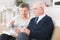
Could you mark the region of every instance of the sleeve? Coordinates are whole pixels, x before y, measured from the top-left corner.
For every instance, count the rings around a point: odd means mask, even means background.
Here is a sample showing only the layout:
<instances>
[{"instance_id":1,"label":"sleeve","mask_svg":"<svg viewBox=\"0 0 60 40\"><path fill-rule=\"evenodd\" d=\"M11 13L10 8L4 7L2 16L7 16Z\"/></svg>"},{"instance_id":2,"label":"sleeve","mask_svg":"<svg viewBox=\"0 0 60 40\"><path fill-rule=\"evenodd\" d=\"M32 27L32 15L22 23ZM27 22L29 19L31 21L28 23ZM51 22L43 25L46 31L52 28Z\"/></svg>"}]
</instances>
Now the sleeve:
<instances>
[{"instance_id":1,"label":"sleeve","mask_svg":"<svg viewBox=\"0 0 60 40\"><path fill-rule=\"evenodd\" d=\"M14 20L14 23L17 17L16 15L15 17L8 22L7 25L8 28L13 28L11 23L9 22L12 20ZM13 25L14 25L14 24L13 23Z\"/></svg>"},{"instance_id":2,"label":"sleeve","mask_svg":"<svg viewBox=\"0 0 60 40\"><path fill-rule=\"evenodd\" d=\"M42 27L44 27L42 29L38 31L30 30L30 35L29 36L33 38L39 38L37 39L42 38L48 38L46 37L51 36L54 28L54 25L51 19L50 19L46 21Z\"/></svg>"},{"instance_id":3,"label":"sleeve","mask_svg":"<svg viewBox=\"0 0 60 40\"><path fill-rule=\"evenodd\" d=\"M12 28L12 24L11 26L10 22L8 22L7 25L8 28Z\"/></svg>"}]
</instances>

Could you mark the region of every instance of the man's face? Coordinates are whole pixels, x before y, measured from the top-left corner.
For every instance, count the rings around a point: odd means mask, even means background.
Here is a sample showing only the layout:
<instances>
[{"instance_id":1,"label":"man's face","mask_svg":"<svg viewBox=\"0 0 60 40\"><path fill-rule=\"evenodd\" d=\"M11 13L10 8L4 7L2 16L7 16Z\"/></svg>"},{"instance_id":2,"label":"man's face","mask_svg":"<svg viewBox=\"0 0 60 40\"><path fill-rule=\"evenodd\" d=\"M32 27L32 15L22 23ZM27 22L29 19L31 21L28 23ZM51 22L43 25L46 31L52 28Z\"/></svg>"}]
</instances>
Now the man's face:
<instances>
[{"instance_id":1,"label":"man's face","mask_svg":"<svg viewBox=\"0 0 60 40\"><path fill-rule=\"evenodd\" d=\"M39 16L43 14L44 11L42 7L40 7L40 4L36 3L32 6L34 7L32 8L35 15L35 16Z\"/></svg>"},{"instance_id":2,"label":"man's face","mask_svg":"<svg viewBox=\"0 0 60 40\"><path fill-rule=\"evenodd\" d=\"M20 8L20 15L27 15L29 11L28 8L24 7L25 8Z\"/></svg>"}]
</instances>

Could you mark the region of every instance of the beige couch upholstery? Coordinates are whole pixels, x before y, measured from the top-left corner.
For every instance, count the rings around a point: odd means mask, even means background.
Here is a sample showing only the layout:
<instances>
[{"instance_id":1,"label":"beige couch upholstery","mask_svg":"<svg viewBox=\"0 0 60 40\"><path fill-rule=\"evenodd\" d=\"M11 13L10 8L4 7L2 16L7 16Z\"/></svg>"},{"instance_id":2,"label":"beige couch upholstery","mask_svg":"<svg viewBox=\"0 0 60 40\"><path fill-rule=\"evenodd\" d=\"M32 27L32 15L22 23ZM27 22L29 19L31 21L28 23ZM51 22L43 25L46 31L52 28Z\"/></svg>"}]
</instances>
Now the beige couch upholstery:
<instances>
[{"instance_id":1,"label":"beige couch upholstery","mask_svg":"<svg viewBox=\"0 0 60 40\"><path fill-rule=\"evenodd\" d=\"M60 40L60 27L55 27L54 32L52 38L52 40Z\"/></svg>"}]
</instances>

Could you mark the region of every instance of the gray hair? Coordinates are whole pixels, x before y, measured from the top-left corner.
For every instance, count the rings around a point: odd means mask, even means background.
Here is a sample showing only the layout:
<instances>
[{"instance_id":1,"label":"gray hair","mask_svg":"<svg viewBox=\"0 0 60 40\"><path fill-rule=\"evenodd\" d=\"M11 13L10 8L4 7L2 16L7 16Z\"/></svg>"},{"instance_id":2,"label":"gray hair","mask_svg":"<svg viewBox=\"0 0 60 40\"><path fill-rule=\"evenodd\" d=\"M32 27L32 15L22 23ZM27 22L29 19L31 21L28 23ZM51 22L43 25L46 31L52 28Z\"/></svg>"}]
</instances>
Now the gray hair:
<instances>
[{"instance_id":1,"label":"gray hair","mask_svg":"<svg viewBox=\"0 0 60 40\"><path fill-rule=\"evenodd\" d=\"M23 3L19 5L19 7L23 8L26 7L29 11L30 7L28 3Z\"/></svg>"},{"instance_id":2,"label":"gray hair","mask_svg":"<svg viewBox=\"0 0 60 40\"><path fill-rule=\"evenodd\" d=\"M35 1L38 5L39 4L40 7L45 8L45 4L44 0L37 0Z\"/></svg>"}]
</instances>

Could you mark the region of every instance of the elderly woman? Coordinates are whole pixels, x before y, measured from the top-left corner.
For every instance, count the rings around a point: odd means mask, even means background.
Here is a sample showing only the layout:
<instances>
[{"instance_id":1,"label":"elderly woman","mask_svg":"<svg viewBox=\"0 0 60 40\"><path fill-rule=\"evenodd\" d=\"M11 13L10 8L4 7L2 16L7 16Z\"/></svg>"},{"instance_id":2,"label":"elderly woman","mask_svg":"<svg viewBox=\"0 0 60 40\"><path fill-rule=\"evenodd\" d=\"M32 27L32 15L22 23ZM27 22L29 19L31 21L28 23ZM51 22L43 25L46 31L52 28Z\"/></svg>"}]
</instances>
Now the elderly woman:
<instances>
[{"instance_id":1,"label":"elderly woman","mask_svg":"<svg viewBox=\"0 0 60 40\"><path fill-rule=\"evenodd\" d=\"M8 21L7 27L11 28L12 32L11 30L9 34L3 34L0 36L0 40L15 40L15 37L19 34L22 27L27 27L27 25L28 25L30 20L29 15L29 5L26 3L22 3L20 6L20 10L19 8L20 14L15 17L9 22Z\"/></svg>"}]
</instances>

